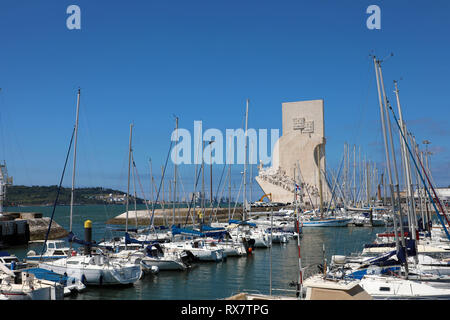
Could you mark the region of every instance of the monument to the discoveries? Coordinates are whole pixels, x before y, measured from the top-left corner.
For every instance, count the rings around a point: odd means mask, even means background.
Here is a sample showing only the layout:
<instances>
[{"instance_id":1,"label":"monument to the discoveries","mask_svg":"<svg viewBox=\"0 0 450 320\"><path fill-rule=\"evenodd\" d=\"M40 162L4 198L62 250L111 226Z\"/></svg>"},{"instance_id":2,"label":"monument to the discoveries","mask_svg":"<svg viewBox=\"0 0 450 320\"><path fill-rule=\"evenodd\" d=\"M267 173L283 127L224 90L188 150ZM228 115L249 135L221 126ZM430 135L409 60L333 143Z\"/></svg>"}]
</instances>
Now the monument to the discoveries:
<instances>
[{"instance_id":1,"label":"monument to the discoveries","mask_svg":"<svg viewBox=\"0 0 450 320\"><path fill-rule=\"evenodd\" d=\"M312 204L316 209L320 205L320 189L322 189L322 204L330 198L330 191L325 179L325 148L323 100L312 100L306 101L282 103L282 135L274 147L272 158L272 166L268 168L259 167L259 174L255 179L266 194L270 194L273 202L293 203L294 197L295 183L299 184L301 197L304 204Z\"/></svg>"}]
</instances>

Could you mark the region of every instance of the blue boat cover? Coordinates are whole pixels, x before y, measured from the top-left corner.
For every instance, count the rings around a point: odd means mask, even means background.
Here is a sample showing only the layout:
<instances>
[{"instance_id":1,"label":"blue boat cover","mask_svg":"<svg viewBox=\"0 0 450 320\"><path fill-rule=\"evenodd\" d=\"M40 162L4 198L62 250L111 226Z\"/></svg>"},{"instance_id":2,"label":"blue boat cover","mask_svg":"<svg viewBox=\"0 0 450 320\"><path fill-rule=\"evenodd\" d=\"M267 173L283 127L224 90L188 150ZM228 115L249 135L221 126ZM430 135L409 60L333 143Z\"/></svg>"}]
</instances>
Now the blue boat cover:
<instances>
[{"instance_id":1,"label":"blue boat cover","mask_svg":"<svg viewBox=\"0 0 450 320\"><path fill-rule=\"evenodd\" d=\"M179 228L175 226L172 226L172 234L175 235L177 234L188 235L192 236L193 235L200 237L204 237L207 236L203 233L199 231L189 229L185 228Z\"/></svg>"},{"instance_id":2,"label":"blue boat cover","mask_svg":"<svg viewBox=\"0 0 450 320\"><path fill-rule=\"evenodd\" d=\"M154 244L159 242L157 241L142 241L135 239L131 238L128 232L126 233L125 234L125 243L128 244L134 243L141 244Z\"/></svg>"},{"instance_id":3,"label":"blue boat cover","mask_svg":"<svg viewBox=\"0 0 450 320\"><path fill-rule=\"evenodd\" d=\"M59 283L66 285L69 278L69 277L58 274L55 273L45 269L39 268L30 268L32 269L27 269L26 271L35 275L35 277L42 280L46 280Z\"/></svg>"},{"instance_id":4,"label":"blue boat cover","mask_svg":"<svg viewBox=\"0 0 450 320\"><path fill-rule=\"evenodd\" d=\"M179 228L175 226L172 226L172 234L174 235L178 234L191 236L204 237L222 238L223 237L229 232L224 229L220 228L214 228L207 226L202 226L203 229L210 229L203 232L185 228Z\"/></svg>"},{"instance_id":5,"label":"blue boat cover","mask_svg":"<svg viewBox=\"0 0 450 320\"><path fill-rule=\"evenodd\" d=\"M233 224L248 225L252 227L256 227L256 224L254 223L250 223L246 221L236 220L231 219L227 222L230 224Z\"/></svg>"}]
</instances>

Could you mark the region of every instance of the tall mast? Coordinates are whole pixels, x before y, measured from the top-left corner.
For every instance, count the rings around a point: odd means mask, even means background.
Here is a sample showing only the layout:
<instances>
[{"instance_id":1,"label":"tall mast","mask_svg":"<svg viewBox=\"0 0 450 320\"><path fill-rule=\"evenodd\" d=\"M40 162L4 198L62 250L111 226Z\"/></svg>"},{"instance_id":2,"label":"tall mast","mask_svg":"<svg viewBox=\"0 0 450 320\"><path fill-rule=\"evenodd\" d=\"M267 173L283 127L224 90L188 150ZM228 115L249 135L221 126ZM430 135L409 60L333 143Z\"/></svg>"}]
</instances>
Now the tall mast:
<instances>
[{"instance_id":1,"label":"tall mast","mask_svg":"<svg viewBox=\"0 0 450 320\"><path fill-rule=\"evenodd\" d=\"M231 218L231 163L229 163L228 166L228 180L229 178L228 185L228 220L232 219ZM230 142L229 144L229 151L231 147L231 143ZM229 139L231 141L231 135ZM229 154L231 154L230 152Z\"/></svg>"},{"instance_id":2,"label":"tall mast","mask_svg":"<svg viewBox=\"0 0 450 320\"><path fill-rule=\"evenodd\" d=\"M367 201L368 207L371 207L370 200L370 179L369 175L370 171L370 165L368 160L366 163L366 189Z\"/></svg>"},{"instance_id":3,"label":"tall mast","mask_svg":"<svg viewBox=\"0 0 450 320\"><path fill-rule=\"evenodd\" d=\"M356 208L356 145L354 145L353 150L353 204Z\"/></svg>"},{"instance_id":4,"label":"tall mast","mask_svg":"<svg viewBox=\"0 0 450 320\"><path fill-rule=\"evenodd\" d=\"M175 214L176 208L175 210L176 195L177 177L177 156L178 150L176 150L175 154L174 173L174 178L173 199L173 203L172 208L173 206L173 211L172 224L175 225ZM178 141L178 117L176 117L176 129L175 127L176 133L176 141Z\"/></svg>"},{"instance_id":5,"label":"tall mast","mask_svg":"<svg viewBox=\"0 0 450 320\"><path fill-rule=\"evenodd\" d=\"M152 211L153 213L155 203L153 202L155 201L154 196L154 189L153 191L154 185L154 179L152 171L152 162L150 157L149 161L150 169L150 176L151 182L150 187L151 191Z\"/></svg>"},{"instance_id":6,"label":"tall mast","mask_svg":"<svg viewBox=\"0 0 450 320\"><path fill-rule=\"evenodd\" d=\"M397 168L395 152L391 126L390 119L388 111L388 105L391 106L386 96L381 66L381 62L378 60L378 65L380 77L380 81L382 89L384 99L384 103L385 113L389 135L390 147L391 149L395 181L395 187L397 195L398 207L399 214L400 220L400 229L401 231L400 236L402 244L405 249L405 254L407 255L405 239L404 240L403 217L400 194L399 185L399 178ZM408 276L408 265L407 260L405 264L406 272L406 276ZM415 227L411 231L413 234L413 238L416 239ZM408 221L411 221L409 217Z\"/></svg>"},{"instance_id":7,"label":"tall mast","mask_svg":"<svg viewBox=\"0 0 450 320\"><path fill-rule=\"evenodd\" d=\"M6 164L5 160L3 163L0 163L0 216L3 212L3 202L6 198L6 188L11 181L8 177L6 165Z\"/></svg>"},{"instance_id":8,"label":"tall mast","mask_svg":"<svg viewBox=\"0 0 450 320\"><path fill-rule=\"evenodd\" d=\"M161 184L162 198L160 201L160 205L163 212L164 220L167 225L169 225L169 219L166 214L165 207L165 195L164 176L164 166L161 166Z\"/></svg>"},{"instance_id":9,"label":"tall mast","mask_svg":"<svg viewBox=\"0 0 450 320\"><path fill-rule=\"evenodd\" d=\"M128 224L129 204L129 198L130 180L131 162L132 142L132 132L133 124L130 124L129 146L128 168L128 180L127 187L126 206L126 226L125 231L128 232Z\"/></svg>"},{"instance_id":10,"label":"tall mast","mask_svg":"<svg viewBox=\"0 0 450 320\"><path fill-rule=\"evenodd\" d=\"M213 209L213 197L212 180L212 148L211 144L214 143L214 140L210 140L209 142L210 150L210 215L209 217L210 221L208 222L211 222L211 220Z\"/></svg>"},{"instance_id":11,"label":"tall mast","mask_svg":"<svg viewBox=\"0 0 450 320\"><path fill-rule=\"evenodd\" d=\"M400 139L402 150L404 166L404 171L405 187L407 192L407 196L409 200L408 202L409 217L409 221L410 225L415 225L415 205L411 174L410 160L408 154L405 141L400 136ZM402 111L400 103L398 86L396 81L394 81L396 99L399 115L399 123L401 131L404 137L408 136L405 124L403 120ZM414 231L414 240L416 237ZM416 228L414 227L411 231L412 231Z\"/></svg>"},{"instance_id":12,"label":"tall mast","mask_svg":"<svg viewBox=\"0 0 450 320\"><path fill-rule=\"evenodd\" d=\"M248 143L247 139L248 119L248 113L249 99L247 99L246 101L246 105L245 126L245 131L244 135L245 143L244 166L243 175L244 182L243 199L243 220L245 221L247 218L247 208L246 201L247 203L246 194L246 177L247 157Z\"/></svg>"},{"instance_id":13,"label":"tall mast","mask_svg":"<svg viewBox=\"0 0 450 320\"><path fill-rule=\"evenodd\" d=\"M322 181L322 177L320 168L320 164L321 148L322 144L319 144L317 147L316 152L317 158L318 176L319 182L318 180L319 186L319 204L321 219L323 219L323 200Z\"/></svg>"},{"instance_id":14,"label":"tall mast","mask_svg":"<svg viewBox=\"0 0 450 320\"><path fill-rule=\"evenodd\" d=\"M297 293L296 291L297 298L302 299L302 289L303 283L302 285L303 279L302 268L301 257L300 234L300 216L298 208L298 202L302 202L302 198L298 199L296 198L301 197L301 193L298 193L297 188L297 182L299 186L301 182L296 180L295 167L294 168L294 201L295 207L294 207L296 222L297 239L298 257L298 268L299 274L298 272L297 289ZM300 168L299 170L299 174L301 175ZM272 214L273 216L273 211Z\"/></svg>"},{"instance_id":15,"label":"tall mast","mask_svg":"<svg viewBox=\"0 0 450 320\"><path fill-rule=\"evenodd\" d=\"M427 220L427 218L424 214L422 199L420 192L420 181L419 174L417 170L415 170L416 184L419 206L422 218L422 226L423 230L426 230ZM415 153L416 155L416 162L420 161L419 160L419 156L420 152L419 151L419 147L414 138ZM414 198L414 190L413 192L413 200Z\"/></svg>"},{"instance_id":16,"label":"tall mast","mask_svg":"<svg viewBox=\"0 0 450 320\"><path fill-rule=\"evenodd\" d=\"M72 226L73 220L72 221L73 212L74 195L75 177L76 167L77 145L77 138L78 128L79 112L80 100L81 90L79 89L78 88L77 101L76 118L75 131L74 150L73 163L72 182L71 191L70 212L70 216L69 229L70 233L72 230Z\"/></svg>"},{"instance_id":17,"label":"tall mast","mask_svg":"<svg viewBox=\"0 0 450 320\"><path fill-rule=\"evenodd\" d=\"M381 95L378 65L378 60L377 62L375 55L373 58L376 76L378 95L380 111L380 116L382 127L383 138L385 147L386 165L388 176L390 188L391 205L392 209L394 226L394 234L397 250L399 250L399 246L397 230L397 225L395 209L394 190L392 180L392 176L390 164L390 159L388 143L386 134L386 130L384 110L383 103ZM404 231L402 229L401 233Z\"/></svg>"},{"instance_id":18,"label":"tall mast","mask_svg":"<svg viewBox=\"0 0 450 320\"><path fill-rule=\"evenodd\" d=\"M249 191L249 203L250 201L249 208L249 212L251 212L252 194L252 186L253 176L252 171L253 167L251 163L251 161L253 154L253 145L254 144L250 143L249 158L250 162L249 169L250 172L249 173L250 186Z\"/></svg>"},{"instance_id":19,"label":"tall mast","mask_svg":"<svg viewBox=\"0 0 450 320\"><path fill-rule=\"evenodd\" d=\"M133 185L134 203L135 219L135 223L136 229L138 228L138 224L137 209L137 199L136 180L136 168L133 153L132 151L131 155L132 165L133 171L132 169L133 181Z\"/></svg>"},{"instance_id":20,"label":"tall mast","mask_svg":"<svg viewBox=\"0 0 450 320\"><path fill-rule=\"evenodd\" d=\"M201 199L202 215L201 222L202 226L204 224L205 214L205 210L206 202L205 204L206 197L205 188L204 169L204 146L205 144L203 140L202 142L202 150L201 154L202 160L201 164L202 180L202 195Z\"/></svg>"}]
</instances>

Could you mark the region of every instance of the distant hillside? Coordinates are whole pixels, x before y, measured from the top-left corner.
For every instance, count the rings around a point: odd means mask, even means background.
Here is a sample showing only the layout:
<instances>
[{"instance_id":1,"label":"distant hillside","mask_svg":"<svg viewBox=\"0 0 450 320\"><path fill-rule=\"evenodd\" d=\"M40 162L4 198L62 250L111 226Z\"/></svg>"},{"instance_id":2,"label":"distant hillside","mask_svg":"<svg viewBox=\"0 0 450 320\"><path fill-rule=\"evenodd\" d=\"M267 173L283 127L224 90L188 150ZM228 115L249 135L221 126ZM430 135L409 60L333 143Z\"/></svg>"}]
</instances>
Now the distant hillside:
<instances>
[{"instance_id":1,"label":"distant hillside","mask_svg":"<svg viewBox=\"0 0 450 320\"><path fill-rule=\"evenodd\" d=\"M7 188L5 206L32 205L53 205L58 191L58 186L54 185L55 186L10 186ZM99 187L95 187L93 188L76 188L74 194L74 204L85 204L124 203L126 194L122 191ZM70 204L71 190L70 188L62 188L59 195L58 204L61 205L66 205ZM142 199L137 198L137 203L143 203ZM134 201L130 194L130 201Z\"/></svg>"}]
</instances>

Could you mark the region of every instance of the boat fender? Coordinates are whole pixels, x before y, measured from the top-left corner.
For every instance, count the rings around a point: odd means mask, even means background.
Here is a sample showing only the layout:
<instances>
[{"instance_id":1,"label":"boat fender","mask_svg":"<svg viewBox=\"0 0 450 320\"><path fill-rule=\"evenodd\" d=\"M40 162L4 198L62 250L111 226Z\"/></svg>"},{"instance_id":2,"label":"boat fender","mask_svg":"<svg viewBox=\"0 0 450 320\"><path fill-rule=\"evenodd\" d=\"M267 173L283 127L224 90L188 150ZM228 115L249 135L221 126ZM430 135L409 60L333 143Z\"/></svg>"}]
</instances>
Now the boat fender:
<instances>
[{"instance_id":1,"label":"boat fender","mask_svg":"<svg viewBox=\"0 0 450 320\"><path fill-rule=\"evenodd\" d=\"M85 285L86 285L86 276L83 274L81 278L81 282Z\"/></svg>"},{"instance_id":2,"label":"boat fender","mask_svg":"<svg viewBox=\"0 0 450 320\"><path fill-rule=\"evenodd\" d=\"M103 275L100 275L99 280L99 285L102 285L103 283Z\"/></svg>"}]
</instances>

